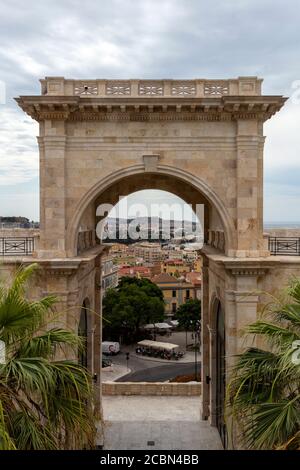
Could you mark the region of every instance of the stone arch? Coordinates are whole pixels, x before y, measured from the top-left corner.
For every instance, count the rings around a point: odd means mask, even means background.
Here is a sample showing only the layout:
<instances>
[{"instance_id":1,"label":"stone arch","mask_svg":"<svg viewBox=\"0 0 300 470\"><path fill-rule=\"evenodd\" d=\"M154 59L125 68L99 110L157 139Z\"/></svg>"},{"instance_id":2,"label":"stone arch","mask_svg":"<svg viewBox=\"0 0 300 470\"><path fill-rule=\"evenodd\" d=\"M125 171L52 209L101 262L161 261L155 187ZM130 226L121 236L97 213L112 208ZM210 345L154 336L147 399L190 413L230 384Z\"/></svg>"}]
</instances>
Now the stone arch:
<instances>
[{"instance_id":1,"label":"stone arch","mask_svg":"<svg viewBox=\"0 0 300 470\"><path fill-rule=\"evenodd\" d=\"M174 178L187 184L192 188L196 190L210 203L212 207L216 209L224 228L225 241L228 252L235 249L235 230L233 222L225 205L222 200L212 188L204 181L198 177L186 171L173 167L165 165L158 165L156 171L152 174ZM144 165L140 164L116 171L103 178L92 187L80 200L67 227L68 256L73 256L77 254L77 235L81 218L88 207L106 190L127 177L146 174Z\"/></svg>"}]
</instances>

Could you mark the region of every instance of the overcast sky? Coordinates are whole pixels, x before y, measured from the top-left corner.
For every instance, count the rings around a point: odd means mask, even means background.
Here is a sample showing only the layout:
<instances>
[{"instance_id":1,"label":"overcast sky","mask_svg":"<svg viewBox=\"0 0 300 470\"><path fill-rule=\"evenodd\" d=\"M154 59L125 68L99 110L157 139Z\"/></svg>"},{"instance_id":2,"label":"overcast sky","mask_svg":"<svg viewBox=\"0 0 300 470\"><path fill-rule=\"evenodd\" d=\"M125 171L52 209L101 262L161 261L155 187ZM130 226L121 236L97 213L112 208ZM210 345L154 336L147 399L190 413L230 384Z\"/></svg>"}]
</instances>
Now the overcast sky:
<instances>
[{"instance_id":1,"label":"overcast sky","mask_svg":"<svg viewBox=\"0 0 300 470\"><path fill-rule=\"evenodd\" d=\"M13 97L23 94L38 94L40 90L38 79L45 76L64 76L68 78L231 78L244 75L257 75L264 78L263 93L268 94L281 94L291 97L284 109L265 125L266 144L265 149L265 221L300 221L300 15L299 0L167 0L106 0L90 1L64 0L38 1L0 0L1 14L0 43L0 137L0 215L22 215L38 220L38 151L35 137L38 131L37 124L18 109ZM6 86L6 102L3 104L3 82Z\"/></svg>"}]
</instances>

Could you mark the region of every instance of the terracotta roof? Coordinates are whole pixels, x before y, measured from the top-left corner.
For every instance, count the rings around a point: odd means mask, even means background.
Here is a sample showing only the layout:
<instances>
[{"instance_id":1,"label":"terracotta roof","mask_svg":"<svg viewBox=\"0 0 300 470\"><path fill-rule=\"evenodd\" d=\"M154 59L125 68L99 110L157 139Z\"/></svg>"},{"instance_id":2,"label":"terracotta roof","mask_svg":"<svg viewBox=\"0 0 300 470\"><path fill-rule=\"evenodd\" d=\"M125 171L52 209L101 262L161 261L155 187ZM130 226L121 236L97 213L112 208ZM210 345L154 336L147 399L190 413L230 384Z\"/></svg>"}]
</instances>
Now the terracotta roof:
<instances>
[{"instance_id":1,"label":"terracotta roof","mask_svg":"<svg viewBox=\"0 0 300 470\"><path fill-rule=\"evenodd\" d=\"M161 274L154 276L152 280L156 283L179 283L179 281L177 278L166 273L161 273Z\"/></svg>"},{"instance_id":2,"label":"terracotta roof","mask_svg":"<svg viewBox=\"0 0 300 470\"><path fill-rule=\"evenodd\" d=\"M137 274L148 276L150 277L151 273L149 268L148 267L138 266L124 266L120 268L119 268L118 272L120 276L126 276L126 275L130 276L134 276Z\"/></svg>"},{"instance_id":3,"label":"terracotta roof","mask_svg":"<svg viewBox=\"0 0 300 470\"><path fill-rule=\"evenodd\" d=\"M190 272L186 274L186 280L194 284L201 284L202 281L201 274L200 272Z\"/></svg>"},{"instance_id":4,"label":"terracotta roof","mask_svg":"<svg viewBox=\"0 0 300 470\"><path fill-rule=\"evenodd\" d=\"M182 265L184 264L182 260L176 259L172 259L174 260L166 260L164 263L164 264L169 265Z\"/></svg>"}]
</instances>

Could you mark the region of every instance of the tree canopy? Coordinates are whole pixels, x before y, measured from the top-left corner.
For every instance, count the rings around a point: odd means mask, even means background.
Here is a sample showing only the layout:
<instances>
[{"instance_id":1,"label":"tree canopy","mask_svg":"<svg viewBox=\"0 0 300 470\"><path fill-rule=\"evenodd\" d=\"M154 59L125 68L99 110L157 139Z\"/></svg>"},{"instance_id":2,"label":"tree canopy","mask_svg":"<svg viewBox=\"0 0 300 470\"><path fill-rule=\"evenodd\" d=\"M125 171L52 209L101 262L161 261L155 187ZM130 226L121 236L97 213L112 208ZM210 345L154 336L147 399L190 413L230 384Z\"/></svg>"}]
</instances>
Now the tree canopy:
<instances>
[{"instance_id":1,"label":"tree canopy","mask_svg":"<svg viewBox=\"0 0 300 470\"><path fill-rule=\"evenodd\" d=\"M148 323L155 323L163 320L164 316L164 307L163 294L160 288L148 279L141 279L134 277L122 277L117 288L108 289L103 300L103 308L104 326L108 335L118 335L122 334L126 336L136 336L141 325Z\"/></svg>"},{"instance_id":2,"label":"tree canopy","mask_svg":"<svg viewBox=\"0 0 300 470\"><path fill-rule=\"evenodd\" d=\"M180 327L185 329L186 331L190 330L193 331L199 328L200 324L201 314L201 304L200 300L196 299L189 299L183 304L178 307L175 317L178 322Z\"/></svg>"}]
</instances>

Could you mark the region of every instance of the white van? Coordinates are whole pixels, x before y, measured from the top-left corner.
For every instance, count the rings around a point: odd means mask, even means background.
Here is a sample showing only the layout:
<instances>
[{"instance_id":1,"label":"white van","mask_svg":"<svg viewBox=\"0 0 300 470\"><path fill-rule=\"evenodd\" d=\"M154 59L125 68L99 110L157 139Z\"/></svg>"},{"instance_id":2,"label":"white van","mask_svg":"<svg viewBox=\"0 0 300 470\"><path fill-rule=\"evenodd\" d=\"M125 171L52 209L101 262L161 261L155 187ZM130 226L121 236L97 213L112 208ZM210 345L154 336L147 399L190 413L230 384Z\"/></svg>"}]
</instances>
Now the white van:
<instances>
[{"instance_id":1,"label":"white van","mask_svg":"<svg viewBox=\"0 0 300 470\"><path fill-rule=\"evenodd\" d=\"M106 355L115 355L119 353L120 351L120 344L119 342L115 342L106 341L102 342L102 353Z\"/></svg>"}]
</instances>

